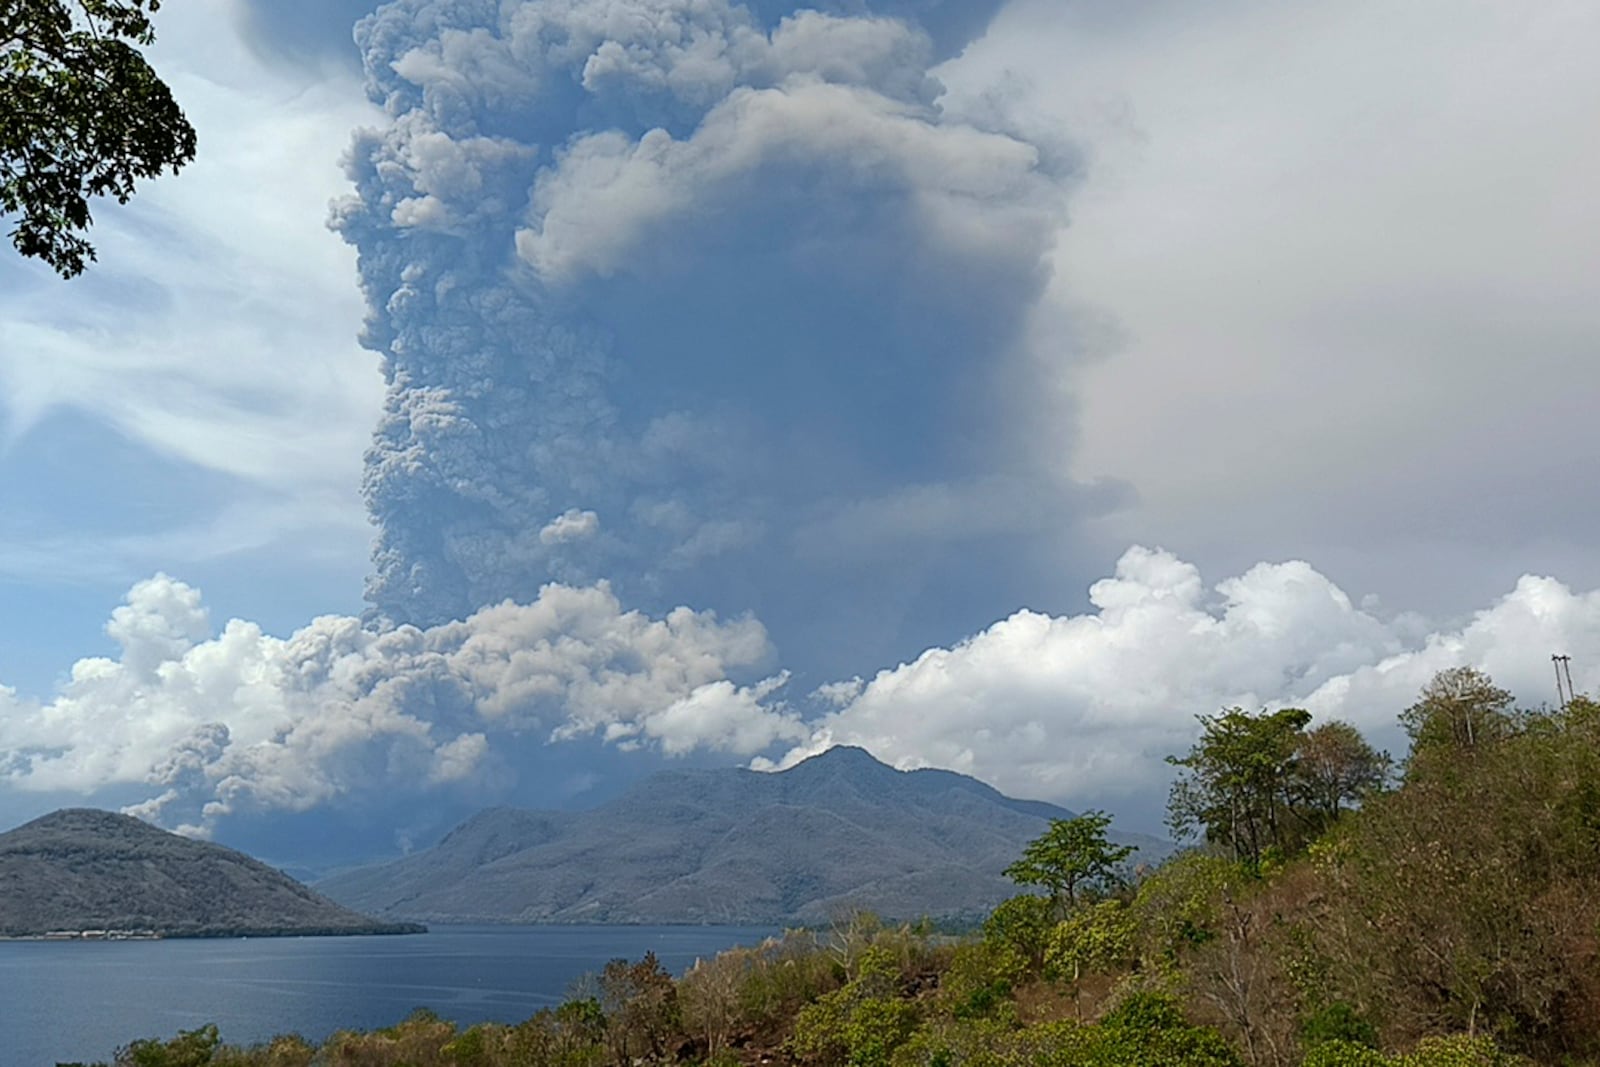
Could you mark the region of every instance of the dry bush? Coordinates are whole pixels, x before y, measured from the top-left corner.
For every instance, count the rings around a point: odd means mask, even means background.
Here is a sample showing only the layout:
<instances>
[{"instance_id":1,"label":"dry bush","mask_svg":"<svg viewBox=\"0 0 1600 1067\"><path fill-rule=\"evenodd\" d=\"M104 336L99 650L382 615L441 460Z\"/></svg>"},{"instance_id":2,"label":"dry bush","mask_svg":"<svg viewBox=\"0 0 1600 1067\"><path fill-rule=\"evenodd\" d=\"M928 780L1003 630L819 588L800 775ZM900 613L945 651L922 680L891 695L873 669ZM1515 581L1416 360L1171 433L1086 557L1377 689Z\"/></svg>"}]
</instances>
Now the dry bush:
<instances>
[{"instance_id":1,"label":"dry bush","mask_svg":"<svg viewBox=\"0 0 1600 1067\"><path fill-rule=\"evenodd\" d=\"M756 950L737 948L722 953L709 960L700 960L678 981L678 996L685 1030L704 1041L707 1056L714 1056L728 1044L735 1028L742 1022L741 993L754 967L758 966Z\"/></svg>"},{"instance_id":2,"label":"dry bush","mask_svg":"<svg viewBox=\"0 0 1600 1067\"><path fill-rule=\"evenodd\" d=\"M342 1031L335 1034L324 1044L318 1058L329 1067L457 1067L443 1050L457 1035L454 1025L425 1010L419 1010L397 1026L369 1033Z\"/></svg>"}]
</instances>

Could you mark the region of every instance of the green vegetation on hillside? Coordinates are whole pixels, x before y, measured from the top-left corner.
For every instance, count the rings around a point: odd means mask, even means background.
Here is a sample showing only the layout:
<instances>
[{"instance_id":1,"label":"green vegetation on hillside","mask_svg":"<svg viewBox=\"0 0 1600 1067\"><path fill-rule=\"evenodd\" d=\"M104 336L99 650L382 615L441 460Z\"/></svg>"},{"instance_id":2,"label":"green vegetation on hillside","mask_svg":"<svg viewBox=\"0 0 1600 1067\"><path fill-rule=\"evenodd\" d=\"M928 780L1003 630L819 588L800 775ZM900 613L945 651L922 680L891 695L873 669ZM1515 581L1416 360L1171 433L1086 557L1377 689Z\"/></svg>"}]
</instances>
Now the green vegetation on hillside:
<instances>
[{"instance_id":1,"label":"green vegetation on hillside","mask_svg":"<svg viewBox=\"0 0 1600 1067\"><path fill-rule=\"evenodd\" d=\"M823 933L801 930L703 962L675 980L653 959L614 961L567 1003L517 1024L458 1028L425 1012L383 1032L336 1034L319 1048L292 1037L250 1050L222 1047L213 1028L127 1047L116 1062L127 1067L400 1067L631 1067L638 1064L789 1064L805 1067L1502 1067L1520 1064L1600 1064L1600 790L1600 704L1581 698L1556 711L1522 712L1479 671L1441 673L1400 717L1413 744L1397 771L1348 724L1311 725L1304 711L1227 711L1207 718L1171 795L1172 822L1206 842L1153 869L1128 872L1098 813L1054 821L1007 873L1049 895L1019 895L997 907L977 933L955 938L858 916Z\"/></svg>"}]
</instances>

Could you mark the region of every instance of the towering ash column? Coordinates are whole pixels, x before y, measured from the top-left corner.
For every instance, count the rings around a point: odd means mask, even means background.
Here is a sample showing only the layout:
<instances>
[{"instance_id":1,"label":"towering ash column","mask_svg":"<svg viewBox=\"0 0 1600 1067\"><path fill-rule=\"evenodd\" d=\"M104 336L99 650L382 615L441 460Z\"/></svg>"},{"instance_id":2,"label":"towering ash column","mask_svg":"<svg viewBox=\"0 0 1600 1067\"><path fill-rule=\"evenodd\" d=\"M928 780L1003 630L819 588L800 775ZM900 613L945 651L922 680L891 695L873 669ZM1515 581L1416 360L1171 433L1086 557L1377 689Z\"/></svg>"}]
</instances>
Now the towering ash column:
<instances>
[{"instance_id":1,"label":"towering ash column","mask_svg":"<svg viewBox=\"0 0 1600 1067\"><path fill-rule=\"evenodd\" d=\"M649 606L677 598L777 619L809 612L833 584L872 574L892 602L968 536L1008 522L1047 522L1026 495L1006 442L992 430L1007 382L1014 384L1020 330L1040 292L1069 162L1008 130L996 107L951 111L929 69L981 32L997 4L910 0L826 4L821 12L758 0L395 0L359 24L370 93L390 115L385 127L358 133L348 165L357 193L335 208L334 226L358 249L369 314L364 343L382 355L388 402L367 459L364 494L379 532L368 596L380 621L435 624L507 598L532 601L542 583L610 578L627 598Z\"/></svg>"}]
</instances>

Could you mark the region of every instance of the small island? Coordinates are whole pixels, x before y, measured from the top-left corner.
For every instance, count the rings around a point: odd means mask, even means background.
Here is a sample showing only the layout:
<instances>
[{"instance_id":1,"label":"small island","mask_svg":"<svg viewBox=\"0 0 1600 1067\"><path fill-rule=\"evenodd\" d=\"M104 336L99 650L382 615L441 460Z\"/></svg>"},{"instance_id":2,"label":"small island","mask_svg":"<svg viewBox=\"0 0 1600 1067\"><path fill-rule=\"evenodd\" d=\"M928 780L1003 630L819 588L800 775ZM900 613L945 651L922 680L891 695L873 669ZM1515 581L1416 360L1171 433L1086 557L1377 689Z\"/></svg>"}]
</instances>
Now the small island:
<instances>
[{"instance_id":1,"label":"small island","mask_svg":"<svg viewBox=\"0 0 1600 1067\"><path fill-rule=\"evenodd\" d=\"M269 866L235 850L169 833L134 817L93 809L64 809L0 835L0 938L60 941L144 940L162 938L375 935L425 932L425 926L408 922L377 921L337 904Z\"/></svg>"}]
</instances>

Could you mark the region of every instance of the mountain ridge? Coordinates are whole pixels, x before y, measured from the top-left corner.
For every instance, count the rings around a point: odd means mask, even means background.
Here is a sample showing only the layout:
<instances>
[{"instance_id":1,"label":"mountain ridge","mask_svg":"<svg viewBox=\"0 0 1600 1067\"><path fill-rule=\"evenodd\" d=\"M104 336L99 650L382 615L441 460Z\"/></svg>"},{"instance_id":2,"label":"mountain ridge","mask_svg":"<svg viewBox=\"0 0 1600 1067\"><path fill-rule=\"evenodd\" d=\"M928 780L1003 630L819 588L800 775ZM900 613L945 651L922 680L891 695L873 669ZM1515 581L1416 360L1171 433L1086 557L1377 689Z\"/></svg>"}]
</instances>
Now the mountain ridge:
<instances>
[{"instance_id":1,"label":"mountain ridge","mask_svg":"<svg viewBox=\"0 0 1600 1067\"><path fill-rule=\"evenodd\" d=\"M580 812L538 812L506 807L484 809L450 831L430 850L321 879L315 886L337 901L375 915L435 922L725 922L820 923L848 910L867 909L895 918L976 916L1018 890L1001 872L1054 819L1074 814L1048 802L1013 799L977 779L944 769L896 770L858 748L841 746L771 774L740 768L662 771L600 807ZM1144 860L1159 859L1172 845L1143 835L1113 834L1114 839L1141 846Z\"/></svg>"},{"instance_id":2,"label":"mountain ridge","mask_svg":"<svg viewBox=\"0 0 1600 1067\"><path fill-rule=\"evenodd\" d=\"M35 937L61 931L142 931L165 937L251 936L402 933L418 929L411 924L376 921L336 903L250 856L217 844L180 837L131 816L90 808L67 808L42 816L0 835L0 936Z\"/></svg>"}]
</instances>

